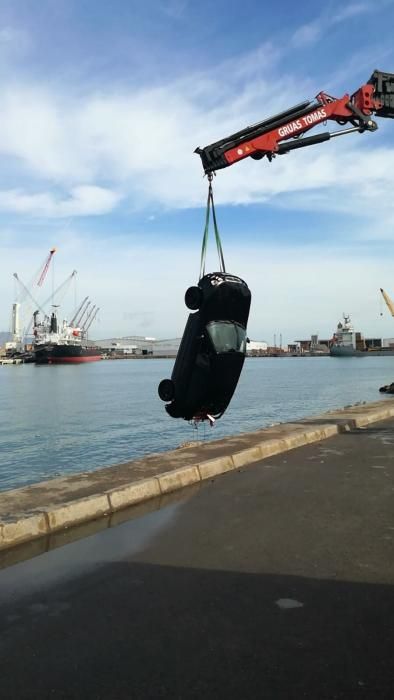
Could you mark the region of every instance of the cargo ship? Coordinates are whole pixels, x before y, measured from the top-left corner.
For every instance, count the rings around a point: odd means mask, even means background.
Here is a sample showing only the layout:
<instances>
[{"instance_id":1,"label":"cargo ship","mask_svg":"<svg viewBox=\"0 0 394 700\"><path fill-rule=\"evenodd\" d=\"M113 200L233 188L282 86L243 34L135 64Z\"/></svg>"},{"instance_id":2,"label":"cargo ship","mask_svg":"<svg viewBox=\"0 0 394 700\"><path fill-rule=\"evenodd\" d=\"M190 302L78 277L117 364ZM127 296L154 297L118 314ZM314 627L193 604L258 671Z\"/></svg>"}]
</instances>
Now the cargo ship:
<instances>
[{"instance_id":1,"label":"cargo ship","mask_svg":"<svg viewBox=\"0 0 394 700\"><path fill-rule=\"evenodd\" d=\"M38 311L34 315L34 325L33 332L34 336L33 347L34 359L36 364L57 364L80 363L97 361L102 359L100 351L97 347L87 342L87 328L91 325L80 326L69 323L65 320L59 324L55 308L49 317L45 317L41 323L38 319ZM88 318L92 321L97 314L98 310Z\"/></svg>"},{"instance_id":2,"label":"cargo ship","mask_svg":"<svg viewBox=\"0 0 394 700\"><path fill-rule=\"evenodd\" d=\"M348 314L343 314L343 321L339 322L330 345L330 356L339 357L394 356L394 347L385 347L381 344L381 340L377 341L366 340L360 332L356 332ZM372 342L380 344L371 345Z\"/></svg>"},{"instance_id":3,"label":"cargo ship","mask_svg":"<svg viewBox=\"0 0 394 700\"><path fill-rule=\"evenodd\" d=\"M355 332L354 328L349 315L343 313L343 321L339 322L330 347L330 355L343 357L358 356L364 355L366 351L365 341L361 333Z\"/></svg>"}]
</instances>

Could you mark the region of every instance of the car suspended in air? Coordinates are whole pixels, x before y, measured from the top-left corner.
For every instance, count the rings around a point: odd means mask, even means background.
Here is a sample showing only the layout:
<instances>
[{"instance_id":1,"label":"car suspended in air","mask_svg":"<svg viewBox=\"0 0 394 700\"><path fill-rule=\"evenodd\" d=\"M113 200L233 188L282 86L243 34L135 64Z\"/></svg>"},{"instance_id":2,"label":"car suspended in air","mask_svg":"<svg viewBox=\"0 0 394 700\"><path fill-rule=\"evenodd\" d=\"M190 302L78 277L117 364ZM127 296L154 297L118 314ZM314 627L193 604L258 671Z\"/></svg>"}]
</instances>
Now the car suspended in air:
<instances>
[{"instance_id":1,"label":"car suspended in air","mask_svg":"<svg viewBox=\"0 0 394 700\"><path fill-rule=\"evenodd\" d=\"M199 421L208 419L212 423L223 415L231 400L237 385L245 359L247 339L247 324L251 300L251 293L245 281L238 277L221 271L207 274L200 279L197 286L192 286L186 291L185 298L186 307L196 312L189 315L170 379L165 379L160 382L158 391L161 399L168 403L165 407L171 417Z\"/></svg>"}]
</instances>

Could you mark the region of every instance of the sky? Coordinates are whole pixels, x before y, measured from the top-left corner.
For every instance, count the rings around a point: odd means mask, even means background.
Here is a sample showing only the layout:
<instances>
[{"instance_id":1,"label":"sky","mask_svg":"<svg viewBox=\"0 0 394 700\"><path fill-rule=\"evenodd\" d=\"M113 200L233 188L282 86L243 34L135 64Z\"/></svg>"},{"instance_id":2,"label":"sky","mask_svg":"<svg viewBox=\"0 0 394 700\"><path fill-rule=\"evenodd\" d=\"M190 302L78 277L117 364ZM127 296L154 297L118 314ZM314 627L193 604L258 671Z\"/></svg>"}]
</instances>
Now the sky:
<instances>
[{"instance_id":1,"label":"sky","mask_svg":"<svg viewBox=\"0 0 394 700\"><path fill-rule=\"evenodd\" d=\"M385 27L394 26L394 0L296 3L286 0L280 3L173 0L114 0L110 3L77 0L0 0L0 330L9 330L11 302L23 296L13 280L14 271L29 286L53 245L58 248L43 288L31 287L34 298L41 302L76 269L76 283L61 300L61 314L71 316L76 304L88 295L101 311L90 333L94 339L131 335L171 338L181 336L188 313L183 300L185 289L197 282L208 185L195 150L324 91L337 97L356 91L376 69L394 73L394 44ZM286 343L315 333L330 338L343 313L350 313L355 326L367 336L394 337L394 320L380 299L380 286L394 296L394 121L378 118L379 131L343 137L267 161L246 160L218 172L212 183L227 270L245 279L253 292L248 336L271 343L275 335ZM210 272L219 268L212 234L206 263Z\"/></svg>"}]
</instances>

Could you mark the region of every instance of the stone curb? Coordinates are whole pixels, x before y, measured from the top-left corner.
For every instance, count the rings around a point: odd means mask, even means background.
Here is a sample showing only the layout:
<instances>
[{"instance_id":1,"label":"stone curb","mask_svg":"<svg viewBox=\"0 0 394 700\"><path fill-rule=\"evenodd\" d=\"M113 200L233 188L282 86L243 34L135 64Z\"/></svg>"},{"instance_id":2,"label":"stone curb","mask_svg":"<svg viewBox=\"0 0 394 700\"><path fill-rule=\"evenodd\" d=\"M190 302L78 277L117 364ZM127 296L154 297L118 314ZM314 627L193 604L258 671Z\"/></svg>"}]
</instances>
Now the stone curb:
<instances>
[{"instance_id":1,"label":"stone curb","mask_svg":"<svg viewBox=\"0 0 394 700\"><path fill-rule=\"evenodd\" d=\"M86 498L80 499L63 504L45 511L48 521L48 532L54 532L85 521L95 519L110 512L111 508L108 494L97 494Z\"/></svg>"},{"instance_id":2,"label":"stone curb","mask_svg":"<svg viewBox=\"0 0 394 700\"><path fill-rule=\"evenodd\" d=\"M160 496L161 492L159 482L156 477L140 480L129 485L107 492L111 512L114 512L138 503Z\"/></svg>"},{"instance_id":3,"label":"stone curb","mask_svg":"<svg viewBox=\"0 0 394 700\"><path fill-rule=\"evenodd\" d=\"M193 465L183 468L179 468L173 471L166 472L156 477L159 483L160 488L162 495L182 488L193 484L201 480L200 474L197 465Z\"/></svg>"},{"instance_id":4,"label":"stone curb","mask_svg":"<svg viewBox=\"0 0 394 700\"><path fill-rule=\"evenodd\" d=\"M10 518L0 523L0 551L72 526L97 519L103 516L197 483L246 466L262 459L325 439L345 431L366 426L385 419L394 416L394 406L370 407L366 405L359 408L344 409L308 419L292 424L292 433L279 438L263 438L258 444L230 455L219 457L185 467L181 467L152 477L138 480L114 489L54 506L32 513L17 516L14 520ZM305 421L309 420L312 424L306 428ZM326 423L318 423L319 420L331 421Z\"/></svg>"},{"instance_id":5,"label":"stone curb","mask_svg":"<svg viewBox=\"0 0 394 700\"><path fill-rule=\"evenodd\" d=\"M0 550L13 546L22 542L41 537L49 532L48 520L44 512L33 515L19 518L11 522L4 522L0 523Z\"/></svg>"}]
</instances>

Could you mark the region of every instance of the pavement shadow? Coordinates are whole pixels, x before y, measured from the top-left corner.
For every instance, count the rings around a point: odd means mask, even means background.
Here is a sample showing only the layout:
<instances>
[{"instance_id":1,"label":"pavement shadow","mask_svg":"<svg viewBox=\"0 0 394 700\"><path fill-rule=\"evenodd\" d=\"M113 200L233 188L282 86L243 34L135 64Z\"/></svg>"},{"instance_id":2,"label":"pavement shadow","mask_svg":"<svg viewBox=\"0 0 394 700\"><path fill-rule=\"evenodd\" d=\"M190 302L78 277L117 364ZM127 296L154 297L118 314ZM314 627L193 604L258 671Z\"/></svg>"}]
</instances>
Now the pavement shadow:
<instances>
[{"instance_id":1,"label":"pavement shadow","mask_svg":"<svg viewBox=\"0 0 394 700\"><path fill-rule=\"evenodd\" d=\"M135 562L104 565L72 582L0 609L0 670L2 699L65 698L103 699L166 698L173 700L232 698L277 700L384 699L393 698L394 608L394 587L389 585L358 583L283 575L258 574L165 566Z\"/></svg>"}]
</instances>

